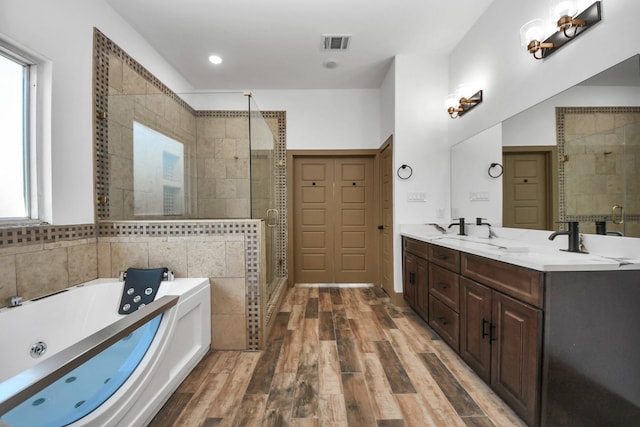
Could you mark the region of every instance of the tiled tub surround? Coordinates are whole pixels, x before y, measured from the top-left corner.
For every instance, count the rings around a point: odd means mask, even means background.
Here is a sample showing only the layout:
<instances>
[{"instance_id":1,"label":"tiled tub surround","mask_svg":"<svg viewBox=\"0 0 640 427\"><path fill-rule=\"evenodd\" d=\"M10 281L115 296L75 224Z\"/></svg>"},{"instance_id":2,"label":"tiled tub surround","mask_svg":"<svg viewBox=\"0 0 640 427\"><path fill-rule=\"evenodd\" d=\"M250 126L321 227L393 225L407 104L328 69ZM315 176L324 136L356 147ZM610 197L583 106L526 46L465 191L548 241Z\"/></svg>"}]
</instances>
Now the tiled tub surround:
<instances>
[{"instance_id":1,"label":"tiled tub surround","mask_svg":"<svg viewBox=\"0 0 640 427\"><path fill-rule=\"evenodd\" d=\"M7 306L9 297L18 294L25 300L44 296L74 285L98 278L118 277L119 272L131 267L148 268L167 266L178 277L209 277L211 284L212 349L254 350L262 347L269 327L266 314L267 301L261 298L266 286L264 272L264 222L258 220L210 221L196 221L102 222L98 224L98 238L93 224L60 226L17 227L0 229L0 308ZM277 301L271 305L277 309Z\"/></svg>"},{"instance_id":2,"label":"tiled tub surround","mask_svg":"<svg viewBox=\"0 0 640 427\"><path fill-rule=\"evenodd\" d=\"M24 300L36 298L53 293L68 287L97 278L97 251L94 224L83 224L81 225L13 227L0 228L0 308L7 306L10 296L20 295Z\"/></svg>"},{"instance_id":3,"label":"tiled tub surround","mask_svg":"<svg viewBox=\"0 0 640 427\"><path fill-rule=\"evenodd\" d=\"M98 277L114 277L128 267L149 268L166 266L178 277L209 277L211 285L212 305L212 348L222 350L257 349L262 346L267 326L263 324L265 317L264 309L266 302L261 300L266 284L263 270L264 262L264 222L257 220L202 220L198 221L151 221L147 222L129 221L101 222L98 226L99 235L98 248Z\"/></svg>"}]
</instances>

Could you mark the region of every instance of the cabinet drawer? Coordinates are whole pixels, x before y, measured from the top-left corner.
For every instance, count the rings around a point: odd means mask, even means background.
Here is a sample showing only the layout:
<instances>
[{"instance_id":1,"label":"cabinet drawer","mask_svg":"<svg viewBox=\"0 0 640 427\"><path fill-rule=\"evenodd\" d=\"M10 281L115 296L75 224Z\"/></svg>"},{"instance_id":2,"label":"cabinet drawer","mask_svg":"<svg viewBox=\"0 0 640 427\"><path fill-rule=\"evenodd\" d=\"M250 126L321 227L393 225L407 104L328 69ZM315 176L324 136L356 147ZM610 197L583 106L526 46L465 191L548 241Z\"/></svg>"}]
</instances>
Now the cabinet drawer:
<instances>
[{"instance_id":1,"label":"cabinet drawer","mask_svg":"<svg viewBox=\"0 0 640 427\"><path fill-rule=\"evenodd\" d=\"M446 342L457 352L459 352L459 315L454 311L436 298L434 297L429 298L429 324L442 338Z\"/></svg>"},{"instance_id":2,"label":"cabinet drawer","mask_svg":"<svg viewBox=\"0 0 640 427\"><path fill-rule=\"evenodd\" d=\"M542 283L542 273L537 271L465 253L462 255L461 266L461 274L524 302L528 303L540 308L542 307L543 300Z\"/></svg>"},{"instance_id":3,"label":"cabinet drawer","mask_svg":"<svg viewBox=\"0 0 640 427\"><path fill-rule=\"evenodd\" d=\"M429 259L431 262L439 265L457 273L460 271L460 252L456 250L431 244L429 246Z\"/></svg>"},{"instance_id":4,"label":"cabinet drawer","mask_svg":"<svg viewBox=\"0 0 640 427\"><path fill-rule=\"evenodd\" d=\"M442 302L457 312L459 312L459 275L455 273L438 266L431 263L429 271L429 291L431 295L435 295Z\"/></svg>"},{"instance_id":5,"label":"cabinet drawer","mask_svg":"<svg viewBox=\"0 0 640 427\"><path fill-rule=\"evenodd\" d=\"M428 244L424 242L407 237L403 237L403 249L406 251L414 254L425 259L428 259Z\"/></svg>"}]
</instances>

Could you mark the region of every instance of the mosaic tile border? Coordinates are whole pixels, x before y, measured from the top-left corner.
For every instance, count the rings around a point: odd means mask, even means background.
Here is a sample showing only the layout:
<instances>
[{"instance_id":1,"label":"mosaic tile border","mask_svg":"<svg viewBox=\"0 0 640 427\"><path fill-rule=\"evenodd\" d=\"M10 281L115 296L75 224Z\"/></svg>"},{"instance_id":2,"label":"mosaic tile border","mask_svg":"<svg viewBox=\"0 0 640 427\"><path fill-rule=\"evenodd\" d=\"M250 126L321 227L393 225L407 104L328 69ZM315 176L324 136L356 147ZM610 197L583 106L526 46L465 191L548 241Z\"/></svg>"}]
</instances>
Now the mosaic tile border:
<instances>
[{"instance_id":1,"label":"mosaic tile border","mask_svg":"<svg viewBox=\"0 0 640 427\"><path fill-rule=\"evenodd\" d=\"M51 243L63 241L71 241L92 238L96 238L96 230L94 224L78 224L74 225L54 226L49 225L35 226L27 226L0 228L0 248L11 248L46 243Z\"/></svg>"},{"instance_id":2,"label":"mosaic tile border","mask_svg":"<svg viewBox=\"0 0 640 427\"><path fill-rule=\"evenodd\" d=\"M559 169L558 173L559 209L559 222L565 222L570 220L587 221L603 220L603 216L591 215L575 215L569 216L566 214L565 161L564 163L566 137L565 132L565 119L567 114L584 114L607 113L615 114L628 113L640 113L640 107L556 107L556 126L558 161ZM630 214L629 219L636 216ZM567 228L561 225L561 229Z\"/></svg>"},{"instance_id":3,"label":"mosaic tile border","mask_svg":"<svg viewBox=\"0 0 640 427\"><path fill-rule=\"evenodd\" d=\"M99 237L151 237L182 236L186 237L216 235L241 234L245 236L246 290L247 350L258 350L261 344L262 334L260 298L260 220L227 221L223 220L212 221L200 220L201 221L157 222L131 221L101 221L97 227Z\"/></svg>"}]
</instances>

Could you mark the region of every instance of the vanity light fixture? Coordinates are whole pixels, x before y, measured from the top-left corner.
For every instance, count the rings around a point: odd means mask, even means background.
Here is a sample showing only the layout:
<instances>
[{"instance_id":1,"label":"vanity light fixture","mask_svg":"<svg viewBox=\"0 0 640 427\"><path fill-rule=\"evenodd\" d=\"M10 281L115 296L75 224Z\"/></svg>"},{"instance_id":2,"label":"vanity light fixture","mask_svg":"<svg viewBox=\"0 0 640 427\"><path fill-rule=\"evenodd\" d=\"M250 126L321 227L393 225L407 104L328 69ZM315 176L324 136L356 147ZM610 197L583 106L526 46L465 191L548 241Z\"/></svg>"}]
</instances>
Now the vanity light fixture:
<instances>
[{"instance_id":1,"label":"vanity light fixture","mask_svg":"<svg viewBox=\"0 0 640 427\"><path fill-rule=\"evenodd\" d=\"M566 43L582 33L593 25L601 20L601 2L597 1L577 15L576 0L551 0L550 15L552 24L548 24L542 19L534 19L523 25L520 30L521 43L536 60L546 58Z\"/></svg>"},{"instance_id":2,"label":"vanity light fixture","mask_svg":"<svg viewBox=\"0 0 640 427\"><path fill-rule=\"evenodd\" d=\"M451 105L455 105L457 96L451 96L447 100L447 111L451 118L456 118L460 117L483 101L483 91L479 90L474 94L470 97L461 96L457 102L458 104L456 107Z\"/></svg>"}]
</instances>

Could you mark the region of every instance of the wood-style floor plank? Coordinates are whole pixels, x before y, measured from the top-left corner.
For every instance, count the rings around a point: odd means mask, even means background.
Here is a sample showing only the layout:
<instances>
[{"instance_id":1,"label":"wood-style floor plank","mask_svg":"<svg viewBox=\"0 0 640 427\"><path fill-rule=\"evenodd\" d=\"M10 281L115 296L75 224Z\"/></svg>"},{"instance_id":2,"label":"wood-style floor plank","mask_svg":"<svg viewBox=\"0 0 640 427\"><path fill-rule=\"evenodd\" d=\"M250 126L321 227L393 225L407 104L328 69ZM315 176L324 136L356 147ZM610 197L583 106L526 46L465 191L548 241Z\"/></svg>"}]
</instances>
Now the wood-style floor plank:
<instances>
[{"instance_id":1,"label":"wood-style floor plank","mask_svg":"<svg viewBox=\"0 0 640 427\"><path fill-rule=\"evenodd\" d=\"M191 393L183 393L175 392L163 407L153 419L150 424L156 427L169 427L174 426L182 411L194 395Z\"/></svg>"},{"instance_id":2,"label":"wood-style floor plank","mask_svg":"<svg viewBox=\"0 0 640 427\"><path fill-rule=\"evenodd\" d=\"M437 383L456 411L461 417L476 416L484 416L483 412L477 404L458 382L442 363L435 354L432 353L420 354L423 361L427 367L431 375Z\"/></svg>"},{"instance_id":3,"label":"wood-style floor plank","mask_svg":"<svg viewBox=\"0 0 640 427\"><path fill-rule=\"evenodd\" d=\"M293 402L293 418L316 418L318 411L318 392L319 388L318 369L318 355L315 353L305 353L301 356L296 378Z\"/></svg>"},{"instance_id":4,"label":"wood-style floor plank","mask_svg":"<svg viewBox=\"0 0 640 427\"><path fill-rule=\"evenodd\" d=\"M344 390L345 404L347 415L347 421L350 426L360 426L365 427L372 426L376 426L376 422L373 415L373 409L367 393L364 377L362 373L342 373L342 379Z\"/></svg>"},{"instance_id":5,"label":"wood-style floor plank","mask_svg":"<svg viewBox=\"0 0 640 427\"><path fill-rule=\"evenodd\" d=\"M331 311L321 311L319 314L319 339L322 341L335 341L335 335L333 319L333 315Z\"/></svg>"},{"instance_id":6,"label":"wood-style floor plank","mask_svg":"<svg viewBox=\"0 0 640 427\"><path fill-rule=\"evenodd\" d=\"M261 354L259 360L253 373L252 374L246 393L251 394L268 394L270 390L273 377L281 351L284 340L282 337L269 342L266 348Z\"/></svg>"},{"instance_id":7,"label":"wood-style floor plank","mask_svg":"<svg viewBox=\"0 0 640 427\"><path fill-rule=\"evenodd\" d=\"M409 308L393 306L385 292L376 288L290 288L277 314L265 349L261 352L211 351L185 380L149 426L211 427L215 426L358 427L434 426L439 427L525 427L523 423L432 329Z\"/></svg>"},{"instance_id":8,"label":"wood-style floor plank","mask_svg":"<svg viewBox=\"0 0 640 427\"><path fill-rule=\"evenodd\" d=\"M336 339L341 372L359 372L361 371L358 354L355 345L353 334L350 329L336 329Z\"/></svg>"},{"instance_id":9,"label":"wood-style floor plank","mask_svg":"<svg viewBox=\"0 0 640 427\"><path fill-rule=\"evenodd\" d=\"M305 318L308 319L314 318L316 319L318 318L319 306L318 298L309 298L307 301L305 312Z\"/></svg>"},{"instance_id":10,"label":"wood-style floor plank","mask_svg":"<svg viewBox=\"0 0 640 427\"><path fill-rule=\"evenodd\" d=\"M393 348L388 341L377 341L375 344L377 349L377 353L384 371L393 393L417 393L412 383Z\"/></svg>"}]
</instances>

